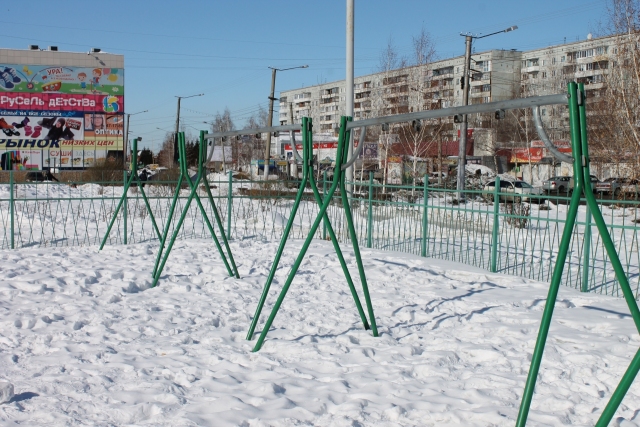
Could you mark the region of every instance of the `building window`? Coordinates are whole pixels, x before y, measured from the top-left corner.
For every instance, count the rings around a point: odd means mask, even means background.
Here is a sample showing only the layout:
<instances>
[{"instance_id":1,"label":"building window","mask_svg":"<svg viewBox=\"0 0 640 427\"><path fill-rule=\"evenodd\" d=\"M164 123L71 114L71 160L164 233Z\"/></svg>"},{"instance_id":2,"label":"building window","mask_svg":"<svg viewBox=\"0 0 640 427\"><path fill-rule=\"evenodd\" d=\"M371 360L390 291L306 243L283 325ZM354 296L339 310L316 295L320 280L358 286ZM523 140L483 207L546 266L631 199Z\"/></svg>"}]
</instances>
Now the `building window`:
<instances>
[{"instance_id":1,"label":"building window","mask_svg":"<svg viewBox=\"0 0 640 427\"><path fill-rule=\"evenodd\" d=\"M555 64L556 63L556 59L554 56L552 59L552 64Z\"/></svg>"},{"instance_id":2,"label":"building window","mask_svg":"<svg viewBox=\"0 0 640 427\"><path fill-rule=\"evenodd\" d=\"M566 57L565 56L561 56L561 61L559 62L563 62L562 63L566 61Z\"/></svg>"},{"instance_id":3,"label":"building window","mask_svg":"<svg viewBox=\"0 0 640 427\"><path fill-rule=\"evenodd\" d=\"M547 72L542 72L542 76L541 76L543 79L547 78Z\"/></svg>"}]
</instances>

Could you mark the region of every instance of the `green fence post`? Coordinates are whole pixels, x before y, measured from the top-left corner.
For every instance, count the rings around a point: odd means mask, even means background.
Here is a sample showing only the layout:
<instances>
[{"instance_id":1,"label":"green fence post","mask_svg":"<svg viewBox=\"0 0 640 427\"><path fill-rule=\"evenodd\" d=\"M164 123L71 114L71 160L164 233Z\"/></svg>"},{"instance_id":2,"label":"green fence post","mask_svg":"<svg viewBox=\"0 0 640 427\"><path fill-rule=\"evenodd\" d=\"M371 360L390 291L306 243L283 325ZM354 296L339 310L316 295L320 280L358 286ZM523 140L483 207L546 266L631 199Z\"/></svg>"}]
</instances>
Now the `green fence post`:
<instances>
[{"instance_id":1,"label":"green fence post","mask_svg":"<svg viewBox=\"0 0 640 427\"><path fill-rule=\"evenodd\" d=\"M429 175L425 174L423 183L424 188L423 193L423 208L422 231L421 254L422 257L426 257L427 239L428 217L427 211L428 201L428 176Z\"/></svg>"},{"instance_id":2,"label":"green fence post","mask_svg":"<svg viewBox=\"0 0 640 427\"><path fill-rule=\"evenodd\" d=\"M128 205L127 194L128 190L127 181L127 172L125 169L123 172L123 198L124 202L123 207L124 237L124 244L127 245L127 223Z\"/></svg>"},{"instance_id":3,"label":"green fence post","mask_svg":"<svg viewBox=\"0 0 640 427\"><path fill-rule=\"evenodd\" d=\"M227 221L227 239L230 240L231 238L231 225L232 205L233 199L232 176L232 170L228 171L229 176L228 181L228 198Z\"/></svg>"},{"instance_id":4,"label":"green fence post","mask_svg":"<svg viewBox=\"0 0 640 427\"><path fill-rule=\"evenodd\" d=\"M326 197L326 182L327 184L326 179L327 171L326 168L323 172L323 192L322 196L323 202ZM323 240L327 241L327 227L326 220L323 220L323 231L322 236Z\"/></svg>"},{"instance_id":5,"label":"green fence post","mask_svg":"<svg viewBox=\"0 0 640 427\"><path fill-rule=\"evenodd\" d=\"M498 245L499 217L499 199L500 177L496 176L493 193L493 203L494 201L493 218L492 237L491 244L491 272L497 272Z\"/></svg>"},{"instance_id":6,"label":"green fence post","mask_svg":"<svg viewBox=\"0 0 640 427\"><path fill-rule=\"evenodd\" d=\"M372 213L372 207L373 185L373 173L371 170L369 173L369 184L368 203L367 226L367 248L372 248L372 228L373 224Z\"/></svg>"},{"instance_id":7,"label":"green fence post","mask_svg":"<svg viewBox=\"0 0 640 427\"><path fill-rule=\"evenodd\" d=\"M10 244L11 249L15 249L14 232L15 232L14 227L14 191L15 191L13 171L12 170L9 172L10 184L10 240L11 246Z\"/></svg>"},{"instance_id":8,"label":"green fence post","mask_svg":"<svg viewBox=\"0 0 640 427\"><path fill-rule=\"evenodd\" d=\"M582 281L581 286L581 292L588 292L589 288L588 282L589 282L590 253L591 251L591 236L592 232L591 228L591 220L592 216L588 204L586 207L585 228L584 232L583 259Z\"/></svg>"}]
</instances>

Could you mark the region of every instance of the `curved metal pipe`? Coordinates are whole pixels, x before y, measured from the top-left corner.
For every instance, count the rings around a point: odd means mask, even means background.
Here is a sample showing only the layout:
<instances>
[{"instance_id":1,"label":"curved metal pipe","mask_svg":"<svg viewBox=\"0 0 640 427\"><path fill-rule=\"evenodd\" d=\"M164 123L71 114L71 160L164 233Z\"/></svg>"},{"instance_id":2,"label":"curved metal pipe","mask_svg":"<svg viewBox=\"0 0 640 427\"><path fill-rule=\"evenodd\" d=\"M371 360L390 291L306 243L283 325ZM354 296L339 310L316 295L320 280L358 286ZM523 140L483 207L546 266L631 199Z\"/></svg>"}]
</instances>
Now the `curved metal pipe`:
<instances>
[{"instance_id":1,"label":"curved metal pipe","mask_svg":"<svg viewBox=\"0 0 640 427\"><path fill-rule=\"evenodd\" d=\"M362 126L361 128L359 140L359 144L355 152L353 152L352 157L348 162L341 166L341 170L345 170L352 165L362 152L364 145L364 141L366 130L366 126Z\"/></svg>"},{"instance_id":2,"label":"curved metal pipe","mask_svg":"<svg viewBox=\"0 0 640 427\"><path fill-rule=\"evenodd\" d=\"M538 133L541 139L546 147L552 154L555 157L561 161L567 163L573 163L573 157L559 151L553 144L550 140L543 127L542 122L540 115L539 106L532 107L533 112L534 122Z\"/></svg>"},{"instance_id":3,"label":"curved metal pipe","mask_svg":"<svg viewBox=\"0 0 640 427\"><path fill-rule=\"evenodd\" d=\"M296 146L295 135L295 134L294 130L290 130L290 141L292 145L292 149L294 160L295 158L296 163L298 162L302 163L303 161L302 157L298 154Z\"/></svg>"}]
</instances>

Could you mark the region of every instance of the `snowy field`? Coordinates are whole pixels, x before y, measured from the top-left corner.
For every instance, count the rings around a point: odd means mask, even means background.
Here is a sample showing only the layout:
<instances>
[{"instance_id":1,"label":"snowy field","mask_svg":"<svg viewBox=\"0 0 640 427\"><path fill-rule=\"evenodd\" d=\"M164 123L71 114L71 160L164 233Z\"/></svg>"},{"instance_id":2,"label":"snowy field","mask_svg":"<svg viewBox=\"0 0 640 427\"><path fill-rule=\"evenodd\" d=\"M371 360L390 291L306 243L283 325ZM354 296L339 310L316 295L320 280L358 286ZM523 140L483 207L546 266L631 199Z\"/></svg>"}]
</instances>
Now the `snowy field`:
<instances>
[{"instance_id":1,"label":"snowy field","mask_svg":"<svg viewBox=\"0 0 640 427\"><path fill-rule=\"evenodd\" d=\"M548 285L512 276L494 275L473 267L400 253L363 249L363 256L380 334L378 338L363 330L331 243L314 240L261 352L255 354L245 336L278 242L234 241L231 245L242 279L229 278L210 240L178 240L158 287L149 289L157 242L105 247L29 248L2 252L0 261L0 380L14 385L15 397L0 406L0 425L60 426L73 425L110 426L144 425L163 426L514 426ZM529 426L593 425L639 346L640 339L623 300L561 288L529 419ZM640 387L635 381L611 425L640 426ZM289 242L261 320L259 332L302 242ZM353 275L357 271L352 253L344 253Z\"/></svg>"}]
</instances>

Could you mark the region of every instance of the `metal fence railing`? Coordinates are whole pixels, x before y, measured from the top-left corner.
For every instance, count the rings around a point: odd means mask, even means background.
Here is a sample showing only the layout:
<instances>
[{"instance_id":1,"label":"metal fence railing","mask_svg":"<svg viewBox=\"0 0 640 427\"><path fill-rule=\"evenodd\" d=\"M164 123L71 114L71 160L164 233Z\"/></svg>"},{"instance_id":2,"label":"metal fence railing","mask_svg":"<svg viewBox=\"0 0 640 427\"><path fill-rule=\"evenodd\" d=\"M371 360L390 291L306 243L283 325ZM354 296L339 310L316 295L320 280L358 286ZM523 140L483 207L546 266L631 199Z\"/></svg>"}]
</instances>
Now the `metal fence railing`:
<instances>
[{"instance_id":1,"label":"metal fence railing","mask_svg":"<svg viewBox=\"0 0 640 427\"><path fill-rule=\"evenodd\" d=\"M381 185L371 180L355 183L351 204L357 236L361 247L403 252L464 263L488 270L544 281L550 280L565 222L569 198L565 194L545 195L527 202L520 200L526 196L478 190L466 190L463 204L454 190L424 186ZM8 184L0 184L0 249L54 246L76 246L99 245L122 195L123 182L16 183L10 178ZM210 181L215 202L221 215L226 234L231 240L247 239L280 240L298 187L296 181L235 181L225 175ZM590 232L595 225L586 206L581 206L567 258L562 284L585 291L621 296L620 290L599 234ZM599 203L619 255L637 299L640 287L639 222L640 201L637 194L603 198ZM106 244L124 244L125 229L128 243L158 240L145 205L134 187L127 194L126 209L119 213ZM147 182L145 189L159 229L164 229L175 188L175 182ZM310 191L301 203L289 239L305 238L319 209ZM196 205L191 207L178 239L211 238ZM338 240L345 243L349 239L341 202L337 198L328 211ZM319 239L328 239L326 230L321 226L315 236ZM180 211L188 195L186 188L176 210ZM320 177L320 191L329 184Z\"/></svg>"}]
</instances>

